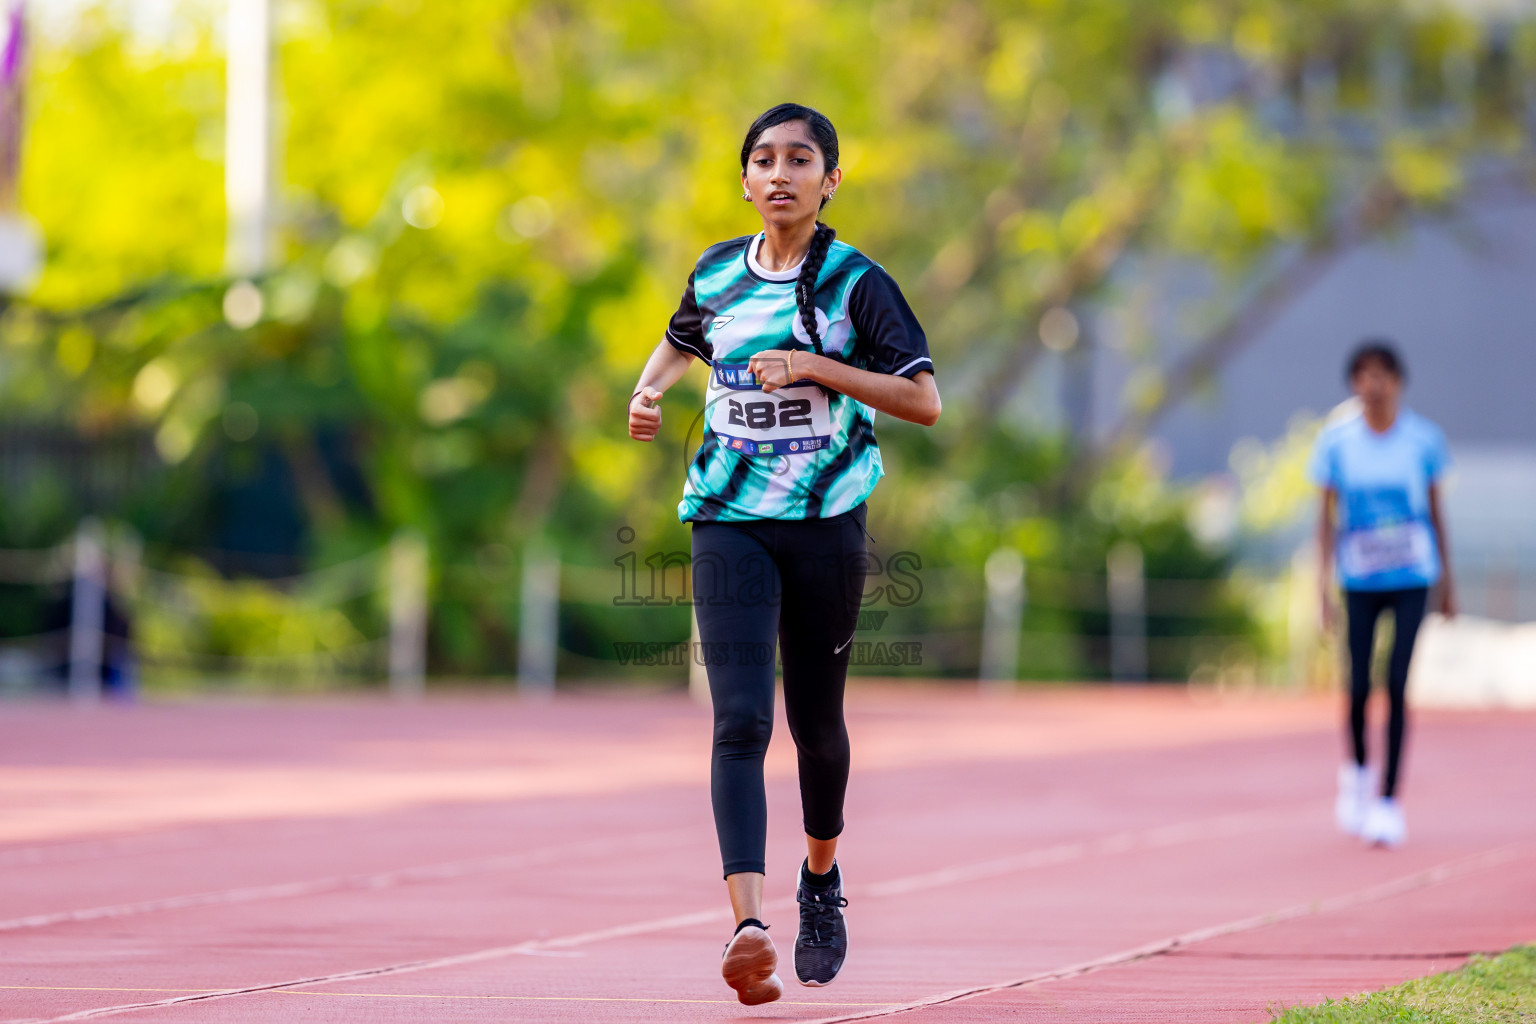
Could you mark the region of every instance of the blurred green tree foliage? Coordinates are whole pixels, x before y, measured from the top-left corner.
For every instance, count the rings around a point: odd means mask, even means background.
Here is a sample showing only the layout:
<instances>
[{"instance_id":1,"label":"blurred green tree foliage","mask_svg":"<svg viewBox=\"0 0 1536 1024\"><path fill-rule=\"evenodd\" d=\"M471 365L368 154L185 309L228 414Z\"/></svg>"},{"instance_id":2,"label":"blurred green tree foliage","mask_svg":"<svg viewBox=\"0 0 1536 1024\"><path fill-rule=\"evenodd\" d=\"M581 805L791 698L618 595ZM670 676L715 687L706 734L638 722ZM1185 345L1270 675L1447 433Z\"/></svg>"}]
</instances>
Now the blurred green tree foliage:
<instances>
[{"instance_id":1,"label":"blurred green tree foliage","mask_svg":"<svg viewBox=\"0 0 1536 1024\"><path fill-rule=\"evenodd\" d=\"M900 280L929 332L948 412L933 432L882 421L892 474L876 503L876 529L973 568L997 542L1018 542L1041 564L1098 569L1114 537L1178 529L1177 499L1139 505L1102 497L1143 474L1066 436L1023 436L997 422L1062 316L1104 294L1131 253L1185 255L1219 270L1235 295L1249 294L1278 251L1330 252L1414 209L1455 199L1471 155L1522 146L1535 50L1528 25L1491 32L1449 10L1389 0L977 0L777 3L757 10L718 1L277 0L282 257L258 282L261 315L244 328L223 274L222 61L217 4L186 1L168 32L136 33L115 7L96 7L42 40L34 56L22 202L47 235L49 264L35 290L5 313L0 380L10 418L54 423L89 437L145 433L168 470L109 510L132 521L151 545L216 548L231 489L290 486L303 513L305 555L326 563L370 548L403 524L423 528L437 557L434 668L478 672L511 664L517 553L528 538L549 534L573 561L608 567L621 521L654 550L687 549L674 513L698 380L669 397L664 438L647 447L626 440L622 413L634 378L673 309L692 261L707 244L757 227L738 195L740 133L760 109L789 98L820 107L840 128L846 180L826 218ZM1142 375L1126 399L1129 439L1210 366L1191 365L1186 379ZM72 509L51 502L46 525L27 521L25 498L3 496L9 541L67 530ZM1163 566L1168 575L1219 577L1222 558L1194 553ZM1186 530L1159 550L1191 550ZM662 631L687 628L674 609ZM1243 628L1223 611L1218 632Z\"/></svg>"}]
</instances>

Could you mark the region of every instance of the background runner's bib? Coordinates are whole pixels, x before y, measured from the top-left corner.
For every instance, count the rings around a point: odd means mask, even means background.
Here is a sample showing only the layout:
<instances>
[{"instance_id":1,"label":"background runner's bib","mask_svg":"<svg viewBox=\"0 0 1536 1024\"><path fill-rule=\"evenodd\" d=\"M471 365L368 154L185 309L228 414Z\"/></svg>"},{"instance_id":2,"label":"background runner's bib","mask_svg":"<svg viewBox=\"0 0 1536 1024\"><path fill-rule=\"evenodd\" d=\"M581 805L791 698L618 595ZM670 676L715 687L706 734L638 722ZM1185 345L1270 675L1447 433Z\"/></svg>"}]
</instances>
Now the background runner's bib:
<instances>
[{"instance_id":1,"label":"background runner's bib","mask_svg":"<svg viewBox=\"0 0 1536 1024\"><path fill-rule=\"evenodd\" d=\"M712 363L707 399L710 426L723 446L746 455L770 456L806 454L824 450L829 447L832 431L832 420L826 392L813 381L799 381L769 393L764 392L747 364L729 364L716 361Z\"/></svg>"},{"instance_id":2,"label":"background runner's bib","mask_svg":"<svg viewBox=\"0 0 1536 1024\"><path fill-rule=\"evenodd\" d=\"M1342 537L1339 546L1340 570L1349 578L1363 578L1411 569L1432 559L1434 554L1428 525L1421 521L1411 521L1349 531Z\"/></svg>"}]
</instances>

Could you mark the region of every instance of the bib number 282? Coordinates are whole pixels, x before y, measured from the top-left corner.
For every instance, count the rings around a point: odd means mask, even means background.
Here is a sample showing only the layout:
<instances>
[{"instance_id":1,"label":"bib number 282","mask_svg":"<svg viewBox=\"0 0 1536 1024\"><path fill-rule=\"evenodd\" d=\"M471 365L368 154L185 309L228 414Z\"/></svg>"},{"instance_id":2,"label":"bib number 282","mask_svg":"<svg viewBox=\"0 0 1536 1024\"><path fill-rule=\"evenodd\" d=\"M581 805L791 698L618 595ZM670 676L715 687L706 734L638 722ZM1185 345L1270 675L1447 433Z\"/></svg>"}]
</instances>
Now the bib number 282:
<instances>
[{"instance_id":1,"label":"bib number 282","mask_svg":"<svg viewBox=\"0 0 1536 1024\"><path fill-rule=\"evenodd\" d=\"M728 398L728 423L756 429L770 429L776 427L812 427L811 402L807 399L785 399L776 403L772 401L753 401L743 402Z\"/></svg>"}]
</instances>

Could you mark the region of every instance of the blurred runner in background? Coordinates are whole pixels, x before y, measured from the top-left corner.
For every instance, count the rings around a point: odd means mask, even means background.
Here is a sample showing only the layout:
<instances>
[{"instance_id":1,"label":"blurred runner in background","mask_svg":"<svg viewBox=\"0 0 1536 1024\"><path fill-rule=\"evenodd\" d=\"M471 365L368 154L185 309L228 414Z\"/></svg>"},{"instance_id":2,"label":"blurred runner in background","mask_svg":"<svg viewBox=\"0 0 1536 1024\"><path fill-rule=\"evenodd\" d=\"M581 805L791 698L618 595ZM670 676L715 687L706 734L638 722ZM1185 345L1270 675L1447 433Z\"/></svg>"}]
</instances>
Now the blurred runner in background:
<instances>
[{"instance_id":1,"label":"blurred runner in background","mask_svg":"<svg viewBox=\"0 0 1536 1024\"><path fill-rule=\"evenodd\" d=\"M1406 825L1397 790L1406 723L1405 684L1416 635L1426 609L1430 590L1438 581L1440 610L1448 617L1456 613L1439 487L1450 458L1441 428L1400 405L1406 370L1391 344L1373 339L1358 346L1347 364L1347 380L1359 403L1359 413L1324 427L1313 452L1308 474L1323 490L1318 530L1324 631L1333 629L1332 570L1336 555L1338 578L1344 597L1350 669L1349 733L1352 757L1340 770L1335 814L1340 828L1373 844L1396 846L1406 839ZM1379 794L1373 796L1365 743L1365 717L1377 620L1386 609L1393 612L1394 636L1387 677L1390 707L1386 733L1386 756Z\"/></svg>"}]
</instances>

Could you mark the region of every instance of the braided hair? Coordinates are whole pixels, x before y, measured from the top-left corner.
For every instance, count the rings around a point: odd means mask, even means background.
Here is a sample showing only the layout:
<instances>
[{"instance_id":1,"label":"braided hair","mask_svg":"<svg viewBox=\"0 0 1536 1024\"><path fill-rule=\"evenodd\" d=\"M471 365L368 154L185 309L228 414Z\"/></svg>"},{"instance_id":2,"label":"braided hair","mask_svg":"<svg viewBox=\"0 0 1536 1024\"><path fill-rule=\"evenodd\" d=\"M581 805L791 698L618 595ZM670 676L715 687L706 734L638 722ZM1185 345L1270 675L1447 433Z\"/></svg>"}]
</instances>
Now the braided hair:
<instances>
[{"instance_id":1,"label":"braided hair","mask_svg":"<svg viewBox=\"0 0 1536 1024\"><path fill-rule=\"evenodd\" d=\"M828 118L812 108L797 103L783 103L772 108L758 117L748 129L741 151L741 164L744 173L752 150L761 134L768 129L792 121L803 121L812 139L820 149L824 160L824 173L830 173L838 166L839 150L837 132ZM832 227L818 221L808 250L802 262L795 286L796 303L801 322L817 354L824 354L816 318L815 299L817 280L836 233ZM825 207L828 197L823 195L820 206Z\"/></svg>"},{"instance_id":2,"label":"braided hair","mask_svg":"<svg viewBox=\"0 0 1536 1024\"><path fill-rule=\"evenodd\" d=\"M795 285L796 302L801 322L817 354L824 355L816 317L815 297L817 280L836 232L833 228L818 221L810 246L803 260Z\"/></svg>"}]
</instances>

